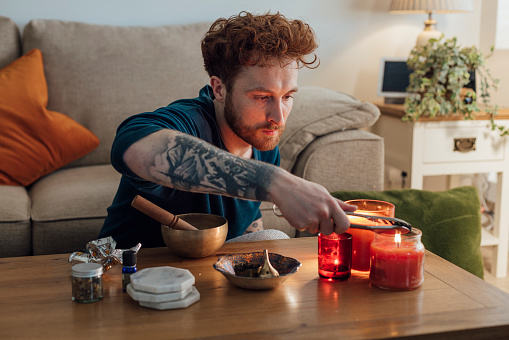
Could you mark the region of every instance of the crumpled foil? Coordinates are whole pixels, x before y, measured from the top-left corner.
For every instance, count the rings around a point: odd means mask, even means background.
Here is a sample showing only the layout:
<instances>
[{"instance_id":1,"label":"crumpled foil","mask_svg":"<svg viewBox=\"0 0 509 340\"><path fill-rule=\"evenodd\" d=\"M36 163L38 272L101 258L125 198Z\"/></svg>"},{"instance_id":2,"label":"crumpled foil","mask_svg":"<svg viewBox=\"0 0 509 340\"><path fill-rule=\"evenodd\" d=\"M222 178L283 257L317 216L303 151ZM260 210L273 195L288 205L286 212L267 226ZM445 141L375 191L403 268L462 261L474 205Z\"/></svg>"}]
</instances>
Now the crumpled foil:
<instances>
[{"instance_id":1,"label":"crumpled foil","mask_svg":"<svg viewBox=\"0 0 509 340\"><path fill-rule=\"evenodd\" d=\"M104 271L108 270L116 264L122 264L122 253L127 250L132 250L137 253L141 247L141 243L139 243L135 246L129 249L115 249L116 246L116 242L111 236L91 241L87 243L85 252L73 252L67 261L73 265L80 263L99 263L103 265Z\"/></svg>"}]
</instances>

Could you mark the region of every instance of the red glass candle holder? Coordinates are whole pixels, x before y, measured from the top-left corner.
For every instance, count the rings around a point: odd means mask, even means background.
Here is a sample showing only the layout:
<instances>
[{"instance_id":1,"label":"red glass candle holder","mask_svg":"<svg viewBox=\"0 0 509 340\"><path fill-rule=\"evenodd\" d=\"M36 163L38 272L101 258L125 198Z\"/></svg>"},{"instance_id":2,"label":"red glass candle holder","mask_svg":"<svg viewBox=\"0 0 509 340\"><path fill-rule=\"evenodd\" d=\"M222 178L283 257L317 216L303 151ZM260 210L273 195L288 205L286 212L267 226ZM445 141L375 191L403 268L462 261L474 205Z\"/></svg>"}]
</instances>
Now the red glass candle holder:
<instances>
[{"instance_id":1,"label":"red glass candle holder","mask_svg":"<svg viewBox=\"0 0 509 340\"><path fill-rule=\"evenodd\" d=\"M345 280L349 278L351 274L352 246L352 235L345 233L339 235L335 233L333 233L327 236L320 233L318 237L318 271L321 278L333 281L336 280Z\"/></svg>"},{"instance_id":2,"label":"red glass candle holder","mask_svg":"<svg viewBox=\"0 0 509 340\"><path fill-rule=\"evenodd\" d=\"M373 231L351 228L346 231L352 235L352 269L359 271L370 271L370 245L375 236ZM395 206L391 203L377 200L361 199L351 200L344 202L358 207L356 213L371 215L390 217L394 217L395 211ZM376 223L365 219L353 216L349 216L350 222L352 223L377 225Z\"/></svg>"},{"instance_id":3,"label":"red glass candle holder","mask_svg":"<svg viewBox=\"0 0 509 340\"><path fill-rule=\"evenodd\" d=\"M412 290L421 286L424 280L424 254L425 248L421 241L422 232L418 229L412 227L411 233L401 234L397 231L391 230L375 233L375 237L370 247L371 261L370 282L374 285L383 289L396 290Z\"/></svg>"}]
</instances>

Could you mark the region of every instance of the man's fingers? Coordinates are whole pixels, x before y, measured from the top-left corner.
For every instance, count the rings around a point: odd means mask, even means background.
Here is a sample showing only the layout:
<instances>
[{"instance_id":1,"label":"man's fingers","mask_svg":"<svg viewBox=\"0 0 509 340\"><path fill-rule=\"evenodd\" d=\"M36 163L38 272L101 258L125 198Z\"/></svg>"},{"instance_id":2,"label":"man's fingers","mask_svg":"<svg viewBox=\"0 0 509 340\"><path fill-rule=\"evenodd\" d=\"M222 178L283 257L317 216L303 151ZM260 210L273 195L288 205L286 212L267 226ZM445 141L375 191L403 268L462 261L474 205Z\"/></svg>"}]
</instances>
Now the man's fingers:
<instances>
[{"instance_id":1,"label":"man's fingers","mask_svg":"<svg viewBox=\"0 0 509 340\"><path fill-rule=\"evenodd\" d=\"M295 230L296 229L300 231L301 231L310 230L308 231L315 229L313 230L318 230L318 225L314 224L310 224L312 225L299 226L295 226Z\"/></svg>"},{"instance_id":2,"label":"man's fingers","mask_svg":"<svg viewBox=\"0 0 509 340\"><path fill-rule=\"evenodd\" d=\"M334 224L333 220L329 218L324 221L321 221L320 224L319 229L320 233L324 234L325 235L330 235L333 231L334 233Z\"/></svg>"},{"instance_id":3,"label":"man's fingers","mask_svg":"<svg viewBox=\"0 0 509 340\"><path fill-rule=\"evenodd\" d=\"M311 233L319 232L325 235L329 235L334 232L340 234L346 231L349 228L350 222L344 211L354 211L358 208L353 205L347 204L340 200L335 198L327 192L327 198L319 204L314 204L321 200L313 200L313 204L309 205L308 209L302 209L303 204L299 209L293 205L287 206L286 202L280 202L279 208L281 212L294 228L300 231L308 230ZM291 219L286 217L291 215Z\"/></svg>"},{"instance_id":4,"label":"man's fingers","mask_svg":"<svg viewBox=\"0 0 509 340\"><path fill-rule=\"evenodd\" d=\"M308 227L306 230L312 234L316 234L319 230L318 231L318 227Z\"/></svg>"},{"instance_id":5,"label":"man's fingers","mask_svg":"<svg viewBox=\"0 0 509 340\"><path fill-rule=\"evenodd\" d=\"M340 234L344 232L348 229L350 225L350 221L346 215L343 211L339 211L341 212L337 212L333 215L334 227L334 231L336 234Z\"/></svg>"},{"instance_id":6,"label":"man's fingers","mask_svg":"<svg viewBox=\"0 0 509 340\"><path fill-rule=\"evenodd\" d=\"M348 204L338 199L337 200L337 201L342 210L352 212L356 210L357 210L357 206Z\"/></svg>"}]
</instances>

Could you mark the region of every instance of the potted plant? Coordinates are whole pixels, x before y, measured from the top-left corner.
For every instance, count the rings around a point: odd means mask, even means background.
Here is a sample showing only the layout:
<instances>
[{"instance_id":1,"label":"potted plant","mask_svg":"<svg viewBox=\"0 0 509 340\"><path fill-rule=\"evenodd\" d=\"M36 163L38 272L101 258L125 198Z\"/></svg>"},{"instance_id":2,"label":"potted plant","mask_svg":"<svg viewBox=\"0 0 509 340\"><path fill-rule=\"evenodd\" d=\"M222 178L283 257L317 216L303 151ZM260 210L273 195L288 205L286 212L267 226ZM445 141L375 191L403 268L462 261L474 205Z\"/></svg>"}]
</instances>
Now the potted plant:
<instances>
[{"instance_id":1,"label":"potted plant","mask_svg":"<svg viewBox=\"0 0 509 340\"><path fill-rule=\"evenodd\" d=\"M405 100L405 114L402 120L409 121L414 121L422 117L427 117L431 118L456 114L462 115L464 119L474 119L473 113L479 111L478 98L482 99L483 109L490 117L490 125L492 130L498 130L502 136L509 134L509 129L496 124L494 118L498 111L498 107L490 102L490 91L497 89L499 80L492 77L486 65L486 58L476 46L462 48L458 46L456 37L447 40L443 36L438 39L430 39L429 43L424 46L413 48L406 63L412 71L410 75L407 91L409 95ZM476 79L480 79L480 90L479 95L473 90L464 88L469 82L470 75L468 71L476 71Z\"/></svg>"}]
</instances>

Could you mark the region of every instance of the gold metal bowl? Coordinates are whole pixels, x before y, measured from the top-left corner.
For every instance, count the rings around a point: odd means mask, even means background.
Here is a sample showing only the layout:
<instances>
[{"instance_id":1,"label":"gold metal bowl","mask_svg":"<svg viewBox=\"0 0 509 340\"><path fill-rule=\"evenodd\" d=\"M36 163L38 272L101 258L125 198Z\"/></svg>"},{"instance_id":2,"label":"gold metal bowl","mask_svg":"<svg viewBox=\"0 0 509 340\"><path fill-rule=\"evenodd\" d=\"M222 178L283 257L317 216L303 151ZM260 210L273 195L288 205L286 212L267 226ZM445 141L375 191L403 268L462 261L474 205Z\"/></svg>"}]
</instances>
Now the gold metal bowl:
<instances>
[{"instance_id":1,"label":"gold metal bowl","mask_svg":"<svg viewBox=\"0 0 509 340\"><path fill-rule=\"evenodd\" d=\"M220 257L217 262L213 265L215 269L224 275L226 279L236 286L247 289L258 290L271 289L283 283L286 279L297 271L301 264L298 260L273 253L269 253L269 260L273 267L279 272L280 276L266 277L250 277L247 275L239 275L239 266L243 267L256 268L262 265L264 261L264 257L263 252L253 252L251 253L241 253L228 255Z\"/></svg>"},{"instance_id":2,"label":"gold metal bowl","mask_svg":"<svg viewBox=\"0 0 509 340\"><path fill-rule=\"evenodd\" d=\"M188 258L201 258L206 257L212 254L222 247L226 239L228 230L228 222L226 218L217 215L197 213L180 214L178 217L199 229L198 231L190 230L179 230L170 228L165 225L161 225L161 231L165 243L170 250L177 255Z\"/></svg>"}]
</instances>

